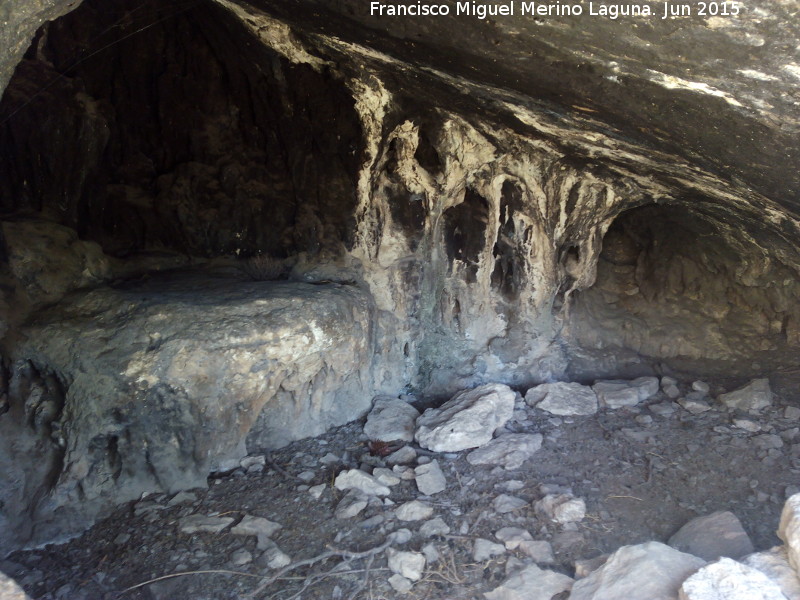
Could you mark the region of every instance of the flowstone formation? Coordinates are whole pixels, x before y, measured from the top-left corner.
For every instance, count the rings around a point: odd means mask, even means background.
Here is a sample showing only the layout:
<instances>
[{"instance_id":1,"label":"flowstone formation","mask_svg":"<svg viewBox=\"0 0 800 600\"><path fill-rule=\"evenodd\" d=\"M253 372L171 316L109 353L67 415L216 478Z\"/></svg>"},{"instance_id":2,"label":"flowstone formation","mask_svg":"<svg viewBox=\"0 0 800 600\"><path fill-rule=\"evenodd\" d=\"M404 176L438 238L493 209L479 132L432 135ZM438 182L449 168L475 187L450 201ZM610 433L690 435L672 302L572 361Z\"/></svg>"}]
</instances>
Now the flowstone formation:
<instances>
[{"instance_id":1,"label":"flowstone formation","mask_svg":"<svg viewBox=\"0 0 800 600\"><path fill-rule=\"evenodd\" d=\"M0 205L2 209L2 441L13 464L21 453L32 458L3 470L5 539L9 545L43 542L75 531L117 502L151 491L173 491L202 481L209 471L252 450L274 448L364 415L373 395L416 391L433 400L487 384L524 388L564 381L649 377L675 371L752 379L795 368L800 342L797 106L790 101L800 68L793 49L800 34L785 5L776 1L736 16L626 22L595 19L387 20L348 0L333 6L211 0L172 7L151 1L6 3L4 19L15 33L0 78L9 80L0 109ZM619 399L612 381L601 391L584 392L583 413L639 402L649 383ZM561 384L543 401L560 403ZM72 7L75 12L35 28Z\"/></svg>"}]
</instances>

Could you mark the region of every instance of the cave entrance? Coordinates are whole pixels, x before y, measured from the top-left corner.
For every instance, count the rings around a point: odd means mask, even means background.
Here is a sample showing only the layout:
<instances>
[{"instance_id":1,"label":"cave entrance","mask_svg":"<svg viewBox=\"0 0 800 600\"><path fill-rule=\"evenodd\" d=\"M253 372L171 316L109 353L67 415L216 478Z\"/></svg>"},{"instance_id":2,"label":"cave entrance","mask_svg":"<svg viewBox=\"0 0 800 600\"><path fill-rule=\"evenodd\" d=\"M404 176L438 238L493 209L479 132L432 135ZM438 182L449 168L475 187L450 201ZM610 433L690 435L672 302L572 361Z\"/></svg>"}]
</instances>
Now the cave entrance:
<instances>
[{"instance_id":1,"label":"cave entrance","mask_svg":"<svg viewBox=\"0 0 800 600\"><path fill-rule=\"evenodd\" d=\"M797 300L800 289L796 273L765 253L732 214L717 215L699 202L694 204L650 205L629 210L616 217L604 237L598 262L596 282L591 288L575 293L569 319L568 336L575 355L571 368L575 377L649 374L663 367L695 374L747 377L793 367L799 346Z\"/></svg>"}]
</instances>

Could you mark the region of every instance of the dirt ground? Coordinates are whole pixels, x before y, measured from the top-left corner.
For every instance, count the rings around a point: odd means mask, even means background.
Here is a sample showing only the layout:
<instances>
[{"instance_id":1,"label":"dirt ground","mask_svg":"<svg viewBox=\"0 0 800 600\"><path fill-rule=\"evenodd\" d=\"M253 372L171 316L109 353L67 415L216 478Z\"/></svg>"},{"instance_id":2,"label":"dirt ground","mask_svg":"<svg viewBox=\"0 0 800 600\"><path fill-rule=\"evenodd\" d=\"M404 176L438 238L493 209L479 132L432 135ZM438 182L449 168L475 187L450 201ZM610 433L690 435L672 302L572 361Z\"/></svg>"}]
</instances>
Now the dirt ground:
<instances>
[{"instance_id":1,"label":"dirt ground","mask_svg":"<svg viewBox=\"0 0 800 600\"><path fill-rule=\"evenodd\" d=\"M785 417L785 408L800 401L795 384L773 385L777 393L773 407L759 416L736 414L720 406L695 416L660 394L634 409L604 410L589 417L556 417L535 409L520 410L506 427L512 431L544 434L544 446L518 470L506 471L498 467L469 465L465 452L439 455L420 450L419 457L437 458L447 479L448 489L427 499L450 528L450 533L423 540L419 522L399 522L390 506L376 500L354 519L334 519L333 512L343 494L331 485L337 473L345 468L380 466L382 459L371 455L358 421L316 438L300 441L268 455L264 469L240 470L210 478L208 487L174 499L158 494L118 508L114 514L67 544L11 554L0 568L17 579L34 599L218 600L246 598L276 573L256 547L256 538L232 535L229 527L218 533L182 534L177 520L190 514L225 515L238 520L246 514L265 517L283 526L272 538L295 563L334 549L359 552L380 546L391 531L409 528L412 538L397 549L417 551L432 542L439 555L407 595L394 591L387 582L390 575L385 552L354 559L338 556L306 566L288 570L253 597L261 599L411 599L415 600L480 599L506 577L506 570L527 559L516 550L478 563L472 556L475 538L497 541L493 533L505 525L526 528L535 539L552 543L556 563L542 566L573 576L575 561L609 553L621 546L655 540L663 542L690 518L726 509L738 516L758 551L780 543L775 534L784 498L800 489L800 421ZM586 502L587 516L576 525L559 526L537 513L532 504L549 491L567 489ZM528 507L500 515L491 508L494 498L505 492L529 501ZM395 504L421 497L412 479L393 486L389 498ZM759 431L745 431L732 423L742 417L758 425ZM316 500L306 488L325 483L324 493ZM253 561L235 565L232 558L247 556L246 549ZM318 460L331 453L340 459L325 464ZM670 414L657 414L652 407L673 408Z\"/></svg>"}]
</instances>

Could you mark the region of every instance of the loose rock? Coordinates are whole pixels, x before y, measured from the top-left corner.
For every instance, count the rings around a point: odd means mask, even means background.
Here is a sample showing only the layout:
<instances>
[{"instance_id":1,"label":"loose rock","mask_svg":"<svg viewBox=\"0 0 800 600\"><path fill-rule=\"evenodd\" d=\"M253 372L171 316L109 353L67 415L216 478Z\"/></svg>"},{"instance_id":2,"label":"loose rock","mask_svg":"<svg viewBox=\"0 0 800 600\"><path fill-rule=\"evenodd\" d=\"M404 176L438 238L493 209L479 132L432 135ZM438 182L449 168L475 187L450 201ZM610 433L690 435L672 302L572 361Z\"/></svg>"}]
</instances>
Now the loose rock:
<instances>
[{"instance_id":1,"label":"loose rock","mask_svg":"<svg viewBox=\"0 0 800 600\"><path fill-rule=\"evenodd\" d=\"M505 553L505 546L501 544L498 544L482 538L477 538L474 543L473 550L473 559L478 562L482 562L495 556L499 556Z\"/></svg>"},{"instance_id":2,"label":"loose rock","mask_svg":"<svg viewBox=\"0 0 800 600\"><path fill-rule=\"evenodd\" d=\"M615 600L641 598L664 600L677 600L681 584L692 574L706 564L702 559L679 551L658 542L650 542L642 544L622 547L611 555L603 566L575 583L569 600Z\"/></svg>"},{"instance_id":3,"label":"loose rock","mask_svg":"<svg viewBox=\"0 0 800 600\"><path fill-rule=\"evenodd\" d=\"M417 581L421 578L423 570L426 564L426 560L423 554L416 552L398 551L390 547L387 551L388 563L389 569L395 573L413 581Z\"/></svg>"},{"instance_id":4,"label":"loose rock","mask_svg":"<svg viewBox=\"0 0 800 600\"><path fill-rule=\"evenodd\" d=\"M586 511L585 501L575 498L568 494L549 494L535 503L535 508L542 513L555 522L563 524L581 521L585 517Z\"/></svg>"},{"instance_id":5,"label":"loose rock","mask_svg":"<svg viewBox=\"0 0 800 600\"><path fill-rule=\"evenodd\" d=\"M231 517L212 517L196 514L185 517L179 521L179 527L181 532L190 535L196 533L219 533L233 522L235 519Z\"/></svg>"},{"instance_id":6,"label":"loose rock","mask_svg":"<svg viewBox=\"0 0 800 600\"><path fill-rule=\"evenodd\" d=\"M277 523L264 518L250 515L246 515L238 524L231 529L232 535L249 536L253 536L269 538L283 526Z\"/></svg>"},{"instance_id":7,"label":"loose rock","mask_svg":"<svg viewBox=\"0 0 800 600\"><path fill-rule=\"evenodd\" d=\"M493 440L486 445L471 452L467 455L467 461L473 465L497 465L502 466L507 470L517 469L536 452L541 448L544 437L540 434L513 433L504 435Z\"/></svg>"},{"instance_id":8,"label":"loose rock","mask_svg":"<svg viewBox=\"0 0 800 600\"><path fill-rule=\"evenodd\" d=\"M395 511L395 514L398 519L402 521L415 521L427 519L434 513L433 507L428 504L417 500L413 500L400 505Z\"/></svg>"},{"instance_id":9,"label":"loose rock","mask_svg":"<svg viewBox=\"0 0 800 600\"><path fill-rule=\"evenodd\" d=\"M721 511L693 519L687 523L669 539L668 545L676 549L696 556L708 561L714 561L721 557L726 557L737 559L754 551L752 543L737 517L733 513L726 511Z\"/></svg>"},{"instance_id":10,"label":"loose rock","mask_svg":"<svg viewBox=\"0 0 800 600\"><path fill-rule=\"evenodd\" d=\"M787 600L779 587L760 571L737 562L729 558L723 558L702 568L686 580L681 587L679 596L680 600Z\"/></svg>"},{"instance_id":11,"label":"loose rock","mask_svg":"<svg viewBox=\"0 0 800 600\"><path fill-rule=\"evenodd\" d=\"M485 600L550 600L556 595L571 589L574 581L565 575L551 571L541 569L537 566L530 565L517 572L493 590L484 594Z\"/></svg>"},{"instance_id":12,"label":"loose rock","mask_svg":"<svg viewBox=\"0 0 800 600\"><path fill-rule=\"evenodd\" d=\"M356 489L365 494L372 495L385 496L390 494L390 488L380 483L372 476L358 469L351 469L340 473L335 479L334 484L337 489L342 490Z\"/></svg>"},{"instance_id":13,"label":"loose rock","mask_svg":"<svg viewBox=\"0 0 800 600\"><path fill-rule=\"evenodd\" d=\"M598 408L598 400L596 394L590 387L575 383L556 382L539 385L528 390L525 396L525 401L528 405L548 412L552 414L566 416L585 416L595 414Z\"/></svg>"},{"instance_id":14,"label":"loose rock","mask_svg":"<svg viewBox=\"0 0 800 600\"><path fill-rule=\"evenodd\" d=\"M259 550L263 550L263 556L262 558L269 568L275 569L283 567L291 563L291 557L282 551L275 542L267 538L259 538L258 547Z\"/></svg>"},{"instance_id":15,"label":"loose rock","mask_svg":"<svg viewBox=\"0 0 800 600\"><path fill-rule=\"evenodd\" d=\"M446 489L446 479L436 459L430 462L430 463L418 466L414 471L416 478L416 484L420 492L425 495L433 495L441 492Z\"/></svg>"},{"instance_id":16,"label":"loose rock","mask_svg":"<svg viewBox=\"0 0 800 600\"><path fill-rule=\"evenodd\" d=\"M368 503L368 497L360 491L356 489L352 489L340 500L335 510L334 514L337 519L346 519L354 517L361 513L366 507Z\"/></svg>"},{"instance_id":17,"label":"loose rock","mask_svg":"<svg viewBox=\"0 0 800 600\"><path fill-rule=\"evenodd\" d=\"M450 528L442 519L438 517L425 522L418 531L423 538L428 538L437 535L445 535L450 533Z\"/></svg>"},{"instance_id":18,"label":"loose rock","mask_svg":"<svg viewBox=\"0 0 800 600\"><path fill-rule=\"evenodd\" d=\"M752 412L756 412L772 404L773 396L768 379L755 379L745 386L732 392L719 395L718 400L730 409L735 409Z\"/></svg>"},{"instance_id":19,"label":"loose rock","mask_svg":"<svg viewBox=\"0 0 800 600\"><path fill-rule=\"evenodd\" d=\"M505 494L501 494L495 498L492 504L495 511L500 514L504 514L518 510L528 505L528 502L520 498Z\"/></svg>"},{"instance_id":20,"label":"loose rock","mask_svg":"<svg viewBox=\"0 0 800 600\"><path fill-rule=\"evenodd\" d=\"M455 452L481 446L491 441L494 431L505 424L513 415L515 394L508 386L501 384L487 384L474 389L460 392L439 408L426 410L417 420L416 441L424 448L437 452Z\"/></svg>"},{"instance_id":21,"label":"loose rock","mask_svg":"<svg viewBox=\"0 0 800 600\"><path fill-rule=\"evenodd\" d=\"M397 592L403 594L410 592L413 586L413 582L409 579L400 575L396 573L389 577L388 581L392 588Z\"/></svg>"},{"instance_id":22,"label":"loose rock","mask_svg":"<svg viewBox=\"0 0 800 600\"><path fill-rule=\"evenodd\" d=\"M389 442L397 440L412 441L414 437L415 422L420 413L408 403L400 399L384 396L375 398L373 407L367 418L364 428L364 432L370 440Z\"/></svg>"}]
</instances>

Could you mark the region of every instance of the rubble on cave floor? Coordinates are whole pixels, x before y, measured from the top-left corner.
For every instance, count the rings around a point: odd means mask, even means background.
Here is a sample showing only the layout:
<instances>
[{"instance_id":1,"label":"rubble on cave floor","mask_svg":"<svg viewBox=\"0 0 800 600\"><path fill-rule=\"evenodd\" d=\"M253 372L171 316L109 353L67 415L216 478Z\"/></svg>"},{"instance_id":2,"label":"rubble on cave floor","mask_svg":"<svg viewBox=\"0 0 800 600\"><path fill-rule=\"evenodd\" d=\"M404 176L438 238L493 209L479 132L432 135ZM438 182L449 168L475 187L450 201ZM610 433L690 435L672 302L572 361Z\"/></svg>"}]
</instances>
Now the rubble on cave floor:
<instances>
[{"instance_id":1,"label":"rubble on cave floor","mask_svg":"<svg viewBox=\"0 0 800 600\"><path fill-rule=\"evenodd\" d=\"M231 471L211 475L208 488L148 496L128 505L69 543L11 554L0 568L18 581L32 598L68 600L105 598L156 599L229 599L245 597L287 599L405 598L506 600L535 581L543 597L598 598L597 586L613 579L620 595L654 564L670 564L662 580L645 582L675 591L690 576L684 598L698 598L717 578L735 575L754 586L765 571L788 599L797 580L792 569L795 501L788 503L781 529L789 559L776 534L785 500L800 489L800 410L759 380L739 390L665 377L598 383L564 392L565 385L541 385L522 396L499 384L480 386L418 416L404 399L380 398L367 424L355 422L272 452L253 453ZM590 576L599 569L607 569L604 578Z\"/></svg>"}]
</instances>

